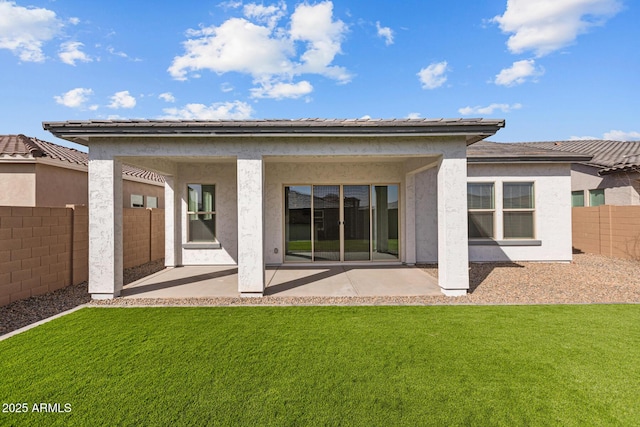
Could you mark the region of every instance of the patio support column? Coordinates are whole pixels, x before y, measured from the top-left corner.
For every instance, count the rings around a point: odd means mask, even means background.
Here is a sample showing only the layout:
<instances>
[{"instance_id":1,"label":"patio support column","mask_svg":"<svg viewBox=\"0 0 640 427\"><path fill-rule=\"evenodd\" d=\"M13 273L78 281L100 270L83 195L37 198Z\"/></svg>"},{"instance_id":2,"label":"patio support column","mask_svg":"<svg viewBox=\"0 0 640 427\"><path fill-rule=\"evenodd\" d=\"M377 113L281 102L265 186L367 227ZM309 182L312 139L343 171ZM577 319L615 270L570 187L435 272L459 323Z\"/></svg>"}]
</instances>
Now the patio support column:
<instances>
[{"instance_id":1,"label":"patio support column","mask_svg":"<svg viewBox=\"0 0 640 427\"><path fill-rule=\"evenodd\" d=\"M439 285L443 293L448 296L465 296L469 286L468 253L467 194L466 144L462 140L460 149L453 153L445 153L438 169L437 176L438 246L438 267Z\"/></svg>"},{"instance_id":2,"label":"patio support column","mask_svg":"<svg viewBox=\"0 0 640 427\"><path fill-rule=\"evenodd\" d=\"M416 262L416 222L415 199L415 173L409 173L405 175L405 203L404 210L405 214L404 229L404 246L405 250L404 261L406 265L414 265Z\"/></svg>"},{"instance_id":3,"label":"patio support column","mask_svg":"<svg viewBox=\"0 0 640 427\"><path fill-rule=\"evenodd\" d=\"M123 285L123 263L122 222L123 210L122 187L122 163L113 157L104 155L98 147L92 147L89 154L89 174L88 178L89 198L89 291L93 299L109 299L119 296Z\"/></svg>"},{"instance_id":4,"label":"patio support column","mask_svg":"<svg viewBox=\"0 0 640 427\"><path fill-rule=\"evenodd\" d=\"M262 156L246 153L237 157L237 187L238 221L238 289L242 296L263 296L265 282L264 235L263 223L264 211L264 168Z\"/></svg>"},{"instance_id":5,"label":"patio support column","mask_svg":"<svg viewBox=\"0 0 640 427\"><path fill-rule=\"evenodd\" d=\"M165 267L176 267L182 265L181 254L181 247L180 232L181 228L180 197L180 193L176 185L178 180L175 176L165 176Z\"/></svg>"}]
</instances>

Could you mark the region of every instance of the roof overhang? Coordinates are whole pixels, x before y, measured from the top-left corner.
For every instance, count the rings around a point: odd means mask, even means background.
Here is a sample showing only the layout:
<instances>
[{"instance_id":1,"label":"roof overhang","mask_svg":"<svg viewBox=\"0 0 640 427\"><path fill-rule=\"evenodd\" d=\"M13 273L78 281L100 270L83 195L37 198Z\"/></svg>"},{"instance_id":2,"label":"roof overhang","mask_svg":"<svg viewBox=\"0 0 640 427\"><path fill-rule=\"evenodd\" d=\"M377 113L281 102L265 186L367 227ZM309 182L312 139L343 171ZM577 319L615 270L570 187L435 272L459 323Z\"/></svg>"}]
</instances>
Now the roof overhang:
<instances>
[{"instance_id":1,"label":"roof overhang","mask_svg":"<svg viewBox=\"0 0 640 427\"><path fill-rule=\"evenodd\" d=\"M433 137L464 136L468 145L489 137L505 126L505 120L469 119L426 119L358 120L302 119L300 120L258 120L182 121L160 120L84 121L43 122L43 128L57 137L87 146L91 138L156 137L192 137L196 136L253 137L363 137L418 136Z\"/></svg>"}]
</instances>

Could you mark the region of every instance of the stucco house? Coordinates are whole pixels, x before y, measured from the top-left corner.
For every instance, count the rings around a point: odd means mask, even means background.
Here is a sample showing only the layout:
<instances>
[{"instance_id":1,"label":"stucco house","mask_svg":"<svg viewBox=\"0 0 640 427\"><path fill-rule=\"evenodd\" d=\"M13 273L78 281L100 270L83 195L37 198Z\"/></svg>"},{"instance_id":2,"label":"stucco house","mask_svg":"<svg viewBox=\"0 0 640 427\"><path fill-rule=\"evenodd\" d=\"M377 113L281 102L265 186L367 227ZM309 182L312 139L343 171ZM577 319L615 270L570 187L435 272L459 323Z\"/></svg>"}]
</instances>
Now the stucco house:
<instances>
[{"instance_id":1,"label":"stucco house","mask_svg":"<svg viewBox=\"0 0 640 427\"><path fill-rule=\"evenodd\" d=\"M238 291L244 296L261 296L265 288L265 265L388 264L438 262L440 288L446 296L464 295L469 287L468 261L525 260L567 262L571 260L570 162L588 160L588 156L481 141L504 127L504 120L468 119L338 120L306 119L296 120L200 121L75 121L42 123L45 129L60 137L89 147L90 269L89 290L94 298L112 298L122 291L122 168L123 162L165 175L166 265L172 267L191 265L238 265Z\"/></svg>"},{"instance_id":2,"label":"stucco house","mask_svg":"<svg viewBox=\"0 0 640 427\"><path fill-rule=\"evenodd\" d=\"M614 205L640 205L640 141L582 140L570 140L568 141L534 142L522 143L529 147L585 154L592 156L591 160L583 162L577 162L572 165L572 203L573 207L590 206L597 206L605 204Z\"/></svg>"},{"instance_id":3,"label":"stucco house","mask_svg":"<svg viewBox=\"0 0 640 427\"><path fill-rule=\"evenodd\" d=\"M63 207L68 204L88 205L88 166L89 158L87 153L35 138L22 135L0 135L0 206ZM164 208L164 178L156 173L125 165L123 169L123 207L141 207Z\"/></svg>"}]
</instances>

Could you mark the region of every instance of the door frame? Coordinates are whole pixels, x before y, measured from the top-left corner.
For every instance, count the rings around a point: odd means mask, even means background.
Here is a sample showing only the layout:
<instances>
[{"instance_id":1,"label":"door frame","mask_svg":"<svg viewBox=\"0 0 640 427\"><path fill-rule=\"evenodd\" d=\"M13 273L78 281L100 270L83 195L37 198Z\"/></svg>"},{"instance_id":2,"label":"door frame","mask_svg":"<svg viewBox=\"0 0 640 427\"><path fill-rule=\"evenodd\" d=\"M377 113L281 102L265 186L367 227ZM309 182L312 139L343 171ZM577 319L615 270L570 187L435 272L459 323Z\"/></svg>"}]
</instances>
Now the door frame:
<instances>
[{"instance_id":1,"label":"door frame","mask_svg":"<svg viewBox=\"0 0 640 427\"><path fill-rule=\"evenodd\" d=\"M402 255L402 247L401 240L403 226L402 223L402 202L401 204L402 183L398 182L362 182L328 183L321 182L317 183L286 183L281 186L282 201L281 205L282 211L282 260L282 264L307 265L365 264L396 264L401 263ZM314 259L315 241L313 233L314 216L313 193L314 186L338 186L339 190L339 216L340 220L339 233L340 247L339 260L334 261L328 260L317 261ZM344 261L344 186L365 186L369 186L369 260L362 260ZM373 260L373 208L372 189L377 186L397 186L398 200L397 226L398 240L398 253L396 259L383 260L379 259ZM311 233L310 232L311 243L311 260L287 260L286 239L286 198L285 187L304 187L310 187Z\"/></svg>"}]
</instances>

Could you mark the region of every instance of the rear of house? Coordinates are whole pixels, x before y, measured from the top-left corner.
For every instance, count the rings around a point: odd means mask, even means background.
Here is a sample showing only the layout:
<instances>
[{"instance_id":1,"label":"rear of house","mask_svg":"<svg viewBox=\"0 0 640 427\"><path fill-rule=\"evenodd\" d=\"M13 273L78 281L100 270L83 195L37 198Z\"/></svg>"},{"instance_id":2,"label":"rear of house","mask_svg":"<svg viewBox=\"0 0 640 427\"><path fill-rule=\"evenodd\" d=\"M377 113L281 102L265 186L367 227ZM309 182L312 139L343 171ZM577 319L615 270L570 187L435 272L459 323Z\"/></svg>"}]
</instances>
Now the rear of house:
<instances>
[{"instance_id":1,"label":"rear of house","mask_svg":"<svg viewBox=\"0 0 640 427\"><path fill-rule=\"evenodd\" d=\"M336 120L174 121L45 122L44 126L57 136L90 146L89 190L90 198L90 261L90 291L95 298L111 298L118 295L122 286L122 217L118 208L122 202L121 164L130 164L165 175L166 234L165 261L168 267L187 265L238 265L238 290L244 297L264 294L265 265L408 264L438 262L440 288L445 295L464 295L469 287L468 261L534 260L571 261L570 162L587 158L573 154L521 148L510 145L479 142L504 126L503 120L423 119L418 120Z\"/></svg>"}]
</instances>

